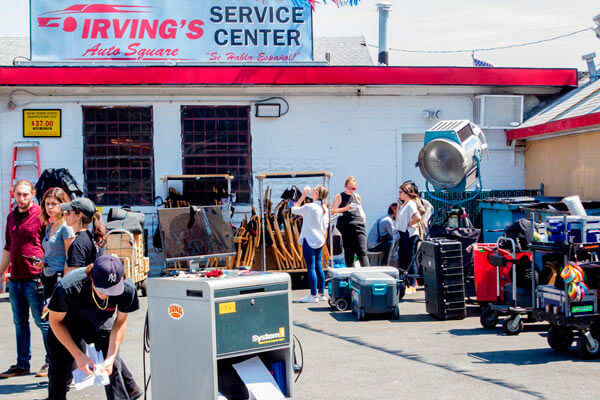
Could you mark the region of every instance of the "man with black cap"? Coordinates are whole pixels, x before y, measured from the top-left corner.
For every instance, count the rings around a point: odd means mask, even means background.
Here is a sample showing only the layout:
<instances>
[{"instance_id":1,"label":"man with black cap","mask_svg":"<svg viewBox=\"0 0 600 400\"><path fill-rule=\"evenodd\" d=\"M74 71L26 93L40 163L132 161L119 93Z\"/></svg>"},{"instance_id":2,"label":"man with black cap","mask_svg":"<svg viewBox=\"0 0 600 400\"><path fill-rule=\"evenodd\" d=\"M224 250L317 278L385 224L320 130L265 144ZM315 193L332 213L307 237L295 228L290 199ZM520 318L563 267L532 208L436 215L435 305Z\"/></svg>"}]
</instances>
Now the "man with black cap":
<instances>
[{"instance_id":1,"label":"man with black cap","mask_svg":"<svg viewBox=\"0 0 600 400\"><path fill-rule=\"evenodd\" d=\"M123 265L119 259L113 256L107 255L97 258L92 266L75 270L65 276L57 285L49 305L50 315L50 330L47 341L50 360L49 379L49 400L66 400L67 387L72 377L73 364L87 374L100 371L107 371L111 382L105 388L107 399L114 400L130 399L123 381L121 360L118 354L119 348L125 334L128 313L135 311L139 308L139 304L135 286L129 278L125 278ZM85 353L85 343L94 344L96 349L102 352L105 360L102 365L95 365Z\"/></svg>"}]
</instances>

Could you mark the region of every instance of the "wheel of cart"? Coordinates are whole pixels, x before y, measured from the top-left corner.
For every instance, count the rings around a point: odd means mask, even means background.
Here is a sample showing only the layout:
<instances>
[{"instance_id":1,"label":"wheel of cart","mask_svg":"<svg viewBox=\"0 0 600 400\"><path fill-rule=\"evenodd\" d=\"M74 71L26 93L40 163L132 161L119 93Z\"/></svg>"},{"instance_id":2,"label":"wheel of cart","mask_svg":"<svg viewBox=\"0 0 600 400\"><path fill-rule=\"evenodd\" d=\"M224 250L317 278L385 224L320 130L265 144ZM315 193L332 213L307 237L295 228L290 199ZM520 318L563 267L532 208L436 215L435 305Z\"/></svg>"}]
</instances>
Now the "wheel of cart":
<instances>
[{"instance_id":1,"label":"wheel of cart","mask_svg":"<svg viewBox=\"0 0 600 400\"><path fill-rule=\"evenodd\" d=\"M497 242L495 248L483 247L475 251L487 251L487 262L492 266L496 267L496 303L490 303L482 311L480 322L483 327L487 329L495 329L501 316L507 317L502 322L503 331L508 336L517 335L523 330L524 322L531 321L532 313L535 303L535 274L533 270L535 268L532 261L532 293L531 304L524 306L518 304L517 287L517 272L516 263L521 257L526 256L531 259L531 252L522 252L518 251L517 244L513 239L506 237L500 237ZM510 266L512 278L512 302L508 303L503 302L501 292L501 269L505 269ZM510 250L504 248L508 243L510 246Z\"/></svg>"},{"instance_id":2,"label":"wheel of cart","mask_svg":"<svg viewBox=\"0 0 600 400\"><path fill-rule=\"evenodd\" d=\"M147 292L146 281L148 276L149 266L149 261L148 257L144 257L144 249L143 234L134 234L125 229L113 229L107 232L105 249L106 253L118 257L122 262L125 270L126 276L130 278L134 283L137 289L141 291L141 296L147 296Z\"/></svg>"}]
</instances>

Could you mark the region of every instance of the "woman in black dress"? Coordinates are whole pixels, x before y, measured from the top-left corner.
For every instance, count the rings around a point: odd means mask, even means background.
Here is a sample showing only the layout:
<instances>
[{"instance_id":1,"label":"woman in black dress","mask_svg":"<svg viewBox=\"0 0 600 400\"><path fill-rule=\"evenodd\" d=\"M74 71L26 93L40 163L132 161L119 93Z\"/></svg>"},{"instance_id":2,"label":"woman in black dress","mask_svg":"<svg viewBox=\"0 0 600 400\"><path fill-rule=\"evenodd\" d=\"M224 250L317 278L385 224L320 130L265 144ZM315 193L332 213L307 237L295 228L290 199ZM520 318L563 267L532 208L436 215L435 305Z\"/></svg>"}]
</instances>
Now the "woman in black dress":
<instances>
[{"instance_id":1,"label":"woman in black dress","mask_svg":"<svg viewBox=\"0 0 600 400\"><path fill-rule=\"evenodd\" d=\"M367 255L367 237L365 223L366 222L362 205L362 200L360 196L356 191L357 187L356 181L354 177L350 176L345 180L345 191L336 195L332 205L332 214L341 213L337 221L337 227L341 234L342 238L346 267L353 267L355 255L357 258L362 267L370 266Z\"/></svg>"}]
</instances>

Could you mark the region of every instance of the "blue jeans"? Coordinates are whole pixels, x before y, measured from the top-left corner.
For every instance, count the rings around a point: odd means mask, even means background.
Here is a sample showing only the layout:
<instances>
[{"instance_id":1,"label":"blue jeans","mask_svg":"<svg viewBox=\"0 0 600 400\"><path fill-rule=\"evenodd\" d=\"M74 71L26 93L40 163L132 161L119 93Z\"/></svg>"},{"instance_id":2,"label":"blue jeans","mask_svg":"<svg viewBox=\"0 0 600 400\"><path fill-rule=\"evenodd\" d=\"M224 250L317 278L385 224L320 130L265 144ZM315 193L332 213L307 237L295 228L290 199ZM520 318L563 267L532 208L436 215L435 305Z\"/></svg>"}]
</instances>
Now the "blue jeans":
<instances>
[{"instance_id":1,"label":"blue jeans","mask_svg":"<svg viewBox=\"0 0 600 400\"><path fill-rule=\"evenodd\" d=\"M325 278L322 266L322 248L314 249L308 245L307 241L305 239L302 246L303 254L307 267L308 281L311 295L315 296L317 293L324 294L324 288Z\"/></svg>"},{"instance_id":2,"label":"blue jeans","mask_svg":"<svg viewBox=\"0 0 600 400\"><path fill-rule=\"evenodd\" d=\"M45 363L48 363L48 356L47 352L46 339L49 328L49 322L41 319L43 304L42 294L38 291L39 287L39 282L32 280L24 281L9 281L9 295L13 316L13 321L16 330L17 350L17 367L25 369L30 369L31 350L31 338L29 320L29 308L31 310L35 323L41 330L46 351Z\"/></svg>"}]
</instances>

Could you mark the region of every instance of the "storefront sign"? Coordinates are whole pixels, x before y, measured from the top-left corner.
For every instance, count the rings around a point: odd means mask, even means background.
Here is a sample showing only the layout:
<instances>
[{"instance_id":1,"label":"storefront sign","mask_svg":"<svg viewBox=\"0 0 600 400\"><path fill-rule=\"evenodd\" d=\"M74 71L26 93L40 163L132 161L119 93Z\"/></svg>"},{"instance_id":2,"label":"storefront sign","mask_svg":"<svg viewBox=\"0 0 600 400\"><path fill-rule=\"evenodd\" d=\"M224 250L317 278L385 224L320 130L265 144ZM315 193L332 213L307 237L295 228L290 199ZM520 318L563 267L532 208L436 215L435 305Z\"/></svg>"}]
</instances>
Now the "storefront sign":
<instances>
[{"instance_id":1,"label":"storefront sign","mask_svg":"<svg viewBox=\"0 0 600 400\"><path fill-rule=\"evenodd\" d=\"M61 137L61 109L25 109L23 112L23 137Z\"/></svg>"},{"instance_id":2,"label":"storefront sign","mask_svg":"<svg viewBox=\"0 0 600 400\"><path fill-rule=\"evenodd\" d=\"M283 0L271 2L260 0L101 0L77 4L67 0L31 0L31 61L67 61L140 62L144 61L229 62L286 62L313 61L312 12L309 2Z\"/></svg>"}]
</instances>

